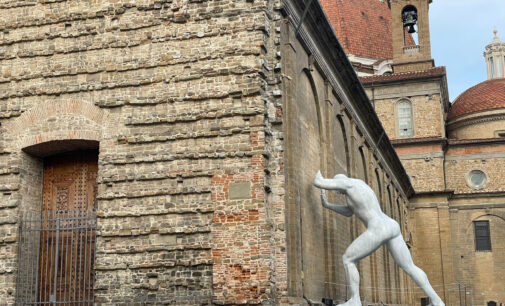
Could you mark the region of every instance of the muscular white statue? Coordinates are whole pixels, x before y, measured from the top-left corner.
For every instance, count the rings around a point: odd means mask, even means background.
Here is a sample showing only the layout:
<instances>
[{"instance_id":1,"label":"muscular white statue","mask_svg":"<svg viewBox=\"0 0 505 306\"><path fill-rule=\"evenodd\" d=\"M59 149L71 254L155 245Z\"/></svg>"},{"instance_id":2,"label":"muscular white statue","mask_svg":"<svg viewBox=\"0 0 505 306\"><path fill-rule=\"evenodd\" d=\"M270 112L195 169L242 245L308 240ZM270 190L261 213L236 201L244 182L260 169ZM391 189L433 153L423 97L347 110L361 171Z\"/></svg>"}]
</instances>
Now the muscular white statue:
<instances>
[{"instance_id":1,"label":"muscular white statue","mask_svg":"<svg viewBox=\"0 0 505 306\"><path fill-rule=\"evenodd\" d=\"M340 173L331 179L323 178L320 171L316 175L314 182L315 186L322 189L321 197L323 206L347 217L355 214L366 226L366 231L353 241L343 255L343 262L350 291L351 297L346 303L338 305L355 306L361 306L359 291L359 273L355 264L372 253L381 246L385 244L395 261L414 281L427 295L431 300L431 306L445 306L443 302L431 286L425 273L413 263L412 257L402 236L399 224L381 211L379 203L372 189L362 180L350 178ZM335 190L345 195L347 204L328 204L324 190Z\"/></svg>"}]
</instances>

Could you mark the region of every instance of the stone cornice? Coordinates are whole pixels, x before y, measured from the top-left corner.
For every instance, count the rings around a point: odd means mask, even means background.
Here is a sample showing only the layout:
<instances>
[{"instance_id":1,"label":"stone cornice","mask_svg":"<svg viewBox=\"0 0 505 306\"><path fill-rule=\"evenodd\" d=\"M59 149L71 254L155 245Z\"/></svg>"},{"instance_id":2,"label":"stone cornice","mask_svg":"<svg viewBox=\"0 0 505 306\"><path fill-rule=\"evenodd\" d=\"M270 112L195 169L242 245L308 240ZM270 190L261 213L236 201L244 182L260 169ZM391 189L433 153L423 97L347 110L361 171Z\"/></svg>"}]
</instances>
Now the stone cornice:
<instances>
[{"instance_id":1,"label":"stone cornice","mask_svg":"<svg viewBox=\"0 0 505 306\"><path fill-rule=\"evenodd\" d=\"M462 193L455 193L451 195L450 199L461 199L474 198L478 198L501 197L505 197L505 192L501 191L497 191L495 192L482 192Z\"/></svg>"},{"instance_id":2,"label":"stone cornice","mask_svg":"<svg viewBox=\"0 0 505 306\"><path fill-rule=\"evenodd\" d=\"M391 140L391 142L395 147L404 146L414 145L425 144L436 143L445 144L448 140L444 137L424 137L422 138L411 138L397 139Z\"/></svg>"},{"instance_id":3,"label":"stone cornice","mask_svg":"<svg viewBox=\"0 0 505 306\"><path fill-rule=\"evenodd\" d=\"M314 0L308 2L310 7L304 20L298 31L300 41L312 56L324 75L337 93L351 116L360 130L364 132L366 141L382 163L386 171L392 178L404 197L408 198L413 195L413 188L409 181L407 174L386 134L382 125L359 80L335 34L319 2ZM283 0L283 7L285 15L296 30L300 22L301 12L303 12L306 4L303 0Z\"/></svg>"}]
</instances>

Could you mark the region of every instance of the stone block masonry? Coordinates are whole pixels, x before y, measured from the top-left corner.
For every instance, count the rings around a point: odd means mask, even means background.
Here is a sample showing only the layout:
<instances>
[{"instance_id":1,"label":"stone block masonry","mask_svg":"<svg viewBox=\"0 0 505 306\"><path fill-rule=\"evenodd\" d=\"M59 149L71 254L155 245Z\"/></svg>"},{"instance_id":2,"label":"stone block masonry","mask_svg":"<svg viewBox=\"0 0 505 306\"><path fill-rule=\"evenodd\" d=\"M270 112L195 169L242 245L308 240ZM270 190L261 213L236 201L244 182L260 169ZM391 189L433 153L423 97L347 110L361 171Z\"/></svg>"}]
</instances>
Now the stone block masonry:
<instances>
[{"instance_id":1,"label":"stone block masonry","mask_svg":"<svg viewBox=\"0 0 505 306\"><path fill-rule=\"evenodd\" d=\"M306 21L309 32L302 27L303 38L293 36L293 25L286 26L295 14L287 9L304 5L303 1L220 0L102 1L29 0L3 2L0 6L0 252L9 258L0 262L0 301L15 303L19 216L23 211L40 211L44 156L71 147L77 150L84 140L99 144L97 206L98 225L94 291L96 304L171 304L176 305L303 304L323 298L346 299L339 257L358 230L355 221L344 221L315 205L311 181L318 168L331 175L335 170L366 179L373 168L382 181L382 193L390 189L389 207L398 202L405 208L408 192L399 178L406 175L391 147L375 133L380 127L374 113L360 108L369 105L364 92L349 85L359 83L347 61L324 48L339 46L330 27L319 22L323 15L316 1ZM371 270L377 287L390 272L379 272L386 255L362 271L369 284ZM310 168L299 174L302 156L310 156ZM390 208L390 214L399 221L405 220L400 204L396 213ZM405 290L391 301L408 300ZM303 226L296 202L302 200ZM307 286L308 277L315 277L318 285ZM366 300L379 300L379 294L374 298L367 293ZM325 30L322 40L314 33ZM314 253L312 246L320 246L320 253ZM299 235L306 239L297 247ZM317 58L308 53L308 44Z\"/></svg>"},{"instance_id":2,"label":"stone block masonry","mask_svg":"<svg viewBox=\"0 0 505 306\"><path fill-rule=\"evenodd\" d=\"M268 46L274 6L267 1L100 1L96 2L44 1L7 1L0 5L0 73L1 166L0 253L6 255L0 266L0 298L7 303L14 303L15 291L18 217L22 211L39 209L40 194L32 192L41 188L42 163L21 151L28 146L69 139L99 140L98 215L95 297L98 304L144 303L159 304L255 304L273 299L271 229L266 220L265 195L267 145L265 139L265 118L267 110L260 92L267 91L266 58L273 49ZM273 152L274 165L278 169L281 165ZM281 184L273 181L271 189Z\"/></svg>"}]
</instances>

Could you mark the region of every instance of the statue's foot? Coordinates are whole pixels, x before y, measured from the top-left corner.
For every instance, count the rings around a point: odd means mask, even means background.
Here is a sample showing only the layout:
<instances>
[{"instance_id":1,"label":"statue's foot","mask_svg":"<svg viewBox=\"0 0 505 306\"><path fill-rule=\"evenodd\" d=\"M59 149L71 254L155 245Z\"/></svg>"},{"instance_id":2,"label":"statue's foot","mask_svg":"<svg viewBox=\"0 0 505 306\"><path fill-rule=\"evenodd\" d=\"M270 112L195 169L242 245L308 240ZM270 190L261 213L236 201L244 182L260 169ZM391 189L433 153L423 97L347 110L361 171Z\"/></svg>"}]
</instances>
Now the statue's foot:
<instances>
[{"instance_id":1,"label":"statue's foot","mask_svg":"<svg viewBox=\"0 0 505 306\"><path fill-rule=\"evenodd\" d=\"M361 302L359 298L351 298L346 302L342 304L338 304L337 306L362 306Z\"/></svg>"}]
</instances>

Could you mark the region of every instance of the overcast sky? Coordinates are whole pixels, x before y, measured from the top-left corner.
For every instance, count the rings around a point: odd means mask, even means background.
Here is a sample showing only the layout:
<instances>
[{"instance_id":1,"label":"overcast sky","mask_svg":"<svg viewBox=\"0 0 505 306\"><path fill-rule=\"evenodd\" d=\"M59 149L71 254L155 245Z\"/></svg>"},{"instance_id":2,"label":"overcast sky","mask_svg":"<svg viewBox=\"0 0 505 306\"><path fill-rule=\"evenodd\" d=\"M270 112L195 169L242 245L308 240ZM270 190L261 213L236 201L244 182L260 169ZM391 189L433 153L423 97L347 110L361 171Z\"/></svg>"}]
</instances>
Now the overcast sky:
<instances>
[{"instance_id":1,"label":"overcast sky","mask_svg":"<svg viewBox=\"0 0 505 306\"><path fill-rule=\"evenodd\" d=\"M499 39L505 43L505 0L434 0L430 6L430 26L432 55L437 66L446 66L450 98L452 102L465 90L487 79L485 63L483 53L485 46L493 40L493 28L497 27Z\"/></svg>"}]
</instances>

